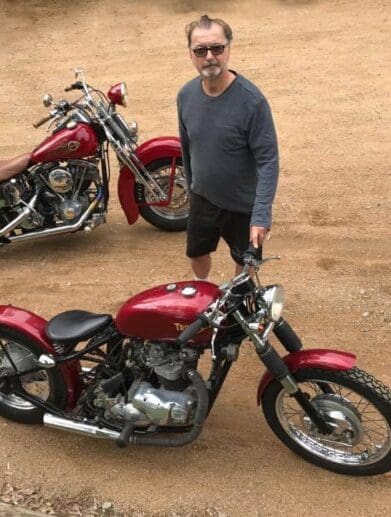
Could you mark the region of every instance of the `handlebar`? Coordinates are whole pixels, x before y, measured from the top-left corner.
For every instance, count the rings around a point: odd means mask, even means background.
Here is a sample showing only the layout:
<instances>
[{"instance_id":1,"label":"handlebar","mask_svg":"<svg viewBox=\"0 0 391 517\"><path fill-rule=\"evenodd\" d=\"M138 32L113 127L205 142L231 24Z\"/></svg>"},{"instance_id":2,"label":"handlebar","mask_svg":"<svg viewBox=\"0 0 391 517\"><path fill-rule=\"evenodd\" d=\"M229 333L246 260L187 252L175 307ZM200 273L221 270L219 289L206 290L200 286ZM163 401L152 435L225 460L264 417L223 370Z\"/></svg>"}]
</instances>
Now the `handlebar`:
<instances>
[{"instance_id":1,"label":"handlebar","mask_svg":"<svg viewBox=\"0 0 391 517\"><path fill-rule=\"evenodd\" d=\"M255 266L255 267L259 266L262 261L262 246L255 248L252 243L250 243L248 248L243 254L243 260L245 265L251 266Z\"/></svg>"},{"instance_id":2,"label":"handlebar","mask_svg":"<svg viewBox=\"0 0 391 517\"><path fill-rule=\"evenodd\" d=\"M199 316L194 322L181 333L177 339L177 341L179 345L183 345L198 333L202 328L207 326L207 324L204 319L204 318Z\"/></svg>"},{"instance_id":3,"label":"handlebar","mask_svg":"<svg viewBox=\"0 0 391 517\"><path fill-rule=\"evenodd\" d=\"M39 127L48 121L52 118L52 114L47 115L49 116L44 117L37 122L33 124L33 127L37 129Z\"/></svg>"},{"instance_id":4,"label":"handlebar","mask_svg":"<svg viewBox=\"0 0 391 517\"><path fill-rule=\"evenodd\" d=\"M68 92L74 90L82 90L83 88L83 83L79 81L78 81L69 86L64 89L65 92Z\"/></svg>"}]
</instances>

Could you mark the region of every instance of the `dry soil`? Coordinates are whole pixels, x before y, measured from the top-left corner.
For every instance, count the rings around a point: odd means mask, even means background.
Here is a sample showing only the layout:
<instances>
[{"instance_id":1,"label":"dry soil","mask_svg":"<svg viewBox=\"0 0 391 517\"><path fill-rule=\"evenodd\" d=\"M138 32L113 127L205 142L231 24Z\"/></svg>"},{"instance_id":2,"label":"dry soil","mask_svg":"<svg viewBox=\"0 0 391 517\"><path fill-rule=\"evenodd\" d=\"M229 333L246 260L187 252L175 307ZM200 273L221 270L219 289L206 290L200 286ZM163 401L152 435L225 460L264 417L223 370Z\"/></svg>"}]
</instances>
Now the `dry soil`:
<instances>
[{"instance_id":1,"label":"dry soil","mask_svg":"<svg viewBox=\"0 0 391 517\"><path fill-rule=\"evenodd\" d=\"M390 2L386 0L252 0L234 1L158 0L0 1L0 158L6 158L30 150L45 137L44 129L35 132L31 124L45 113L40 97L48 90L58 99L73 78L71 69L78 64L86 69L89 82L102 89L125 79L130 91L130 107L121 111L129 121L134 117L140 125L140 142L158 135L177 134L175 99L178 89L195 74L186 49L184 26L204 12L227 19L235 30L230 65L262 88L272 107L279 138L281 158L281 176L274 212L274 224L265 255L280 254L283 260L264 266L263 281L283 283L287 291L286 316L308 346L339 348L358 354L358 364L391 386L389 341L390 323L390 78ZM56 514L75 514L94 499L141 514L167 514L250 516L301 515L390 515L390 476L360 479L335 475L304 462L275 439L256 405L256 388L263 369L247 344L231 373L197 443L179 450L137 447L119 451L114 444L38 427L28 427L0 419L0 484L5 501L35 499L54 505ZM189 266L184 256L184 235L161 232L141 220L129 228L116 198L117 165L113 159L109 221L89 235L78 234L16 244L0 249L0 303L21 306L48 318L61 311L74 308L113 313L131 295L156 284L191 278ZM233 270L223 243L214 256L212 279L221 283Z\"/></svg>"}]
</instances>

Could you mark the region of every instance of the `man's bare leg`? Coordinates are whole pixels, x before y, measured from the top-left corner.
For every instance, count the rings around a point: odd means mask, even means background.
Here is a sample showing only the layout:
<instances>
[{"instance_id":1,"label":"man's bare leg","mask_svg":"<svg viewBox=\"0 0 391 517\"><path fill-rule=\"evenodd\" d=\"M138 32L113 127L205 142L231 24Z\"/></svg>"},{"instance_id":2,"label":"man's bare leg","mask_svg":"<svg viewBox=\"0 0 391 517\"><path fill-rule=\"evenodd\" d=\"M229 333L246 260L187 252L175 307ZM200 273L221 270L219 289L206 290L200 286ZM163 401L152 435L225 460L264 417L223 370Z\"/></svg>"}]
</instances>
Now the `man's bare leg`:
<instances>
[{"instance_id":1,"label":"man's bare leg","mask_svg":"<svg viewBox=\"0 0 391 517\"><path fill-rule=\"evenodd\" d=\"M191 266L196 279L203 280L208 280L209 275L211 268L211 259L210 254L199 256L200 257L191 258Z\"/></svg>"}]
</instances>

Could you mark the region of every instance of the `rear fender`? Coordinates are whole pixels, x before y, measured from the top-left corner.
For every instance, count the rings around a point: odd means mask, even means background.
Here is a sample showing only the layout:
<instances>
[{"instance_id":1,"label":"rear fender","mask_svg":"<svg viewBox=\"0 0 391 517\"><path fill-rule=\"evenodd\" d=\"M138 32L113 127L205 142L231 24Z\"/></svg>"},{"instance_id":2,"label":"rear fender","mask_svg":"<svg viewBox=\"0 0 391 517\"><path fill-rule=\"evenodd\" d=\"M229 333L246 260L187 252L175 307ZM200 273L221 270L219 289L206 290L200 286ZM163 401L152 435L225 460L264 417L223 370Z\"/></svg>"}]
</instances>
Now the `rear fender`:
<instances>
[{"instance_id":1,"label":"rear fender","mask_svg":"<svg viewBox=\"0 0 391 517\"><path fill-rule=\"evenodd\" d=\"M0 305L0 326L6 327L16 331L23 335L27 338L36 342L41 348L43 353L51 354L54 356L58 355L49 340L46 334L45 329L47 321L39 316L29 311L10 305ZM80 363L77 359L57 366L62 375L67 388L67 407L72 409L75 405L81 392L81 379L80 375L81 369Z\"/></svg>"},{"instance_id":2,"label":"rear fender","mask_svg":"<svg viewBox=\"0 0 391 517\"><path fill-rule=\"evenodd\" d=\"M353 367L356 362L356 356L350 353L335 350L323 349L309 349L291 353L283 358L291 373L294 373L300 369L305 368L321 368L329 370L347 370ZM266 370L258 386L257 399L258 406L260 404L261 398L264 391L269 384L273 380L273 376Z\"/></svg>"}]
</instances>

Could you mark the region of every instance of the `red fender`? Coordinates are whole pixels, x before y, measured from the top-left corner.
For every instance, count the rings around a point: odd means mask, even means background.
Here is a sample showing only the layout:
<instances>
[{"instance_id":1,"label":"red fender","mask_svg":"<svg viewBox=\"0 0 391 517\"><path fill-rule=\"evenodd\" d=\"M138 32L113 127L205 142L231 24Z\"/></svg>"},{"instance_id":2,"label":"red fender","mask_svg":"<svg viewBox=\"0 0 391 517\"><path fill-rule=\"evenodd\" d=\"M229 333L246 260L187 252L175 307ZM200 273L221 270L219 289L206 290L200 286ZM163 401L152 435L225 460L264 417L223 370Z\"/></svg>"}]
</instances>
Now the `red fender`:
<instances>
[{"instance_id":1,"label":"red fender","mask_svg":"<svg viewBox=\"0 0 391 517\"><path fill-rule=\"evenodd\" d=\"M10 305L0 305L0 325L17 331L38 344L42 350L42 352L54 355L58 355L49 341L45 331L47 321L39 316L29 311ZM58 366L66 385L67 393L67 407L72 409L75 405L81 392L81 381L80 374L81 368L79 360L73 360Z\"/></svg>"},{"instance_id":2,"label":"red fender","mask_svg":"<svg viewBox=\"0 0 391 517\"><path fill-rule=\"evenodd\" d=\"M135 180L135 175L131 172L127 166L123 165L120 169L119 173L118 184L118 195L121 206L125 214L127 221L129 225L134 224L137 220L139 216L139 209L136 201L134 188Z\"/></svg>"},{"instance_id":3,"label":"red fender","mask_svg":"<svg viewBox=\"0 0 391 517\"><path fill-rule=\"evenodd\" d=\"M321 368L329 370L346 370L352 368L356 362L356 356L350 353L335 350L323 349L310 349L291 353L283 358L291 373L293 373L302 368ZM273 379L273 377L269 371L266 371L263 376L259 384L257 395L257 403L260 404L262 394L267 386Z\"/></svg>"},{"instance_id":4,"label":"red fender","mask_svg":"<svg viewBox=\"0 0 391 517\"><path fill-rule=\"evenodd\" d=\"M164 136L151 139L145 142L136 149L135 153L144 166L146 166L153 161L163 158L172 157L181 157L181 150L179 138L174 136ZM139 208L136 201L134 189L135 177L128 167L122 166L120 169L118 183L118 195L120 202L122 208L130 225L136 222L139 216Z\"/></svg>"},{"instance_id":5,"label":"red fender","mask_svg":"<svg viewBox=\"0 0 391 517\"><path fill-rule=\"evenodd\" d=\"M155 160L170 157L181 157L181 152L180 141L178 137L174 136L160 137L154 138L145 142L136 149L136 154L145 166L146 165Z\"/></svg>"}]
</instances>

